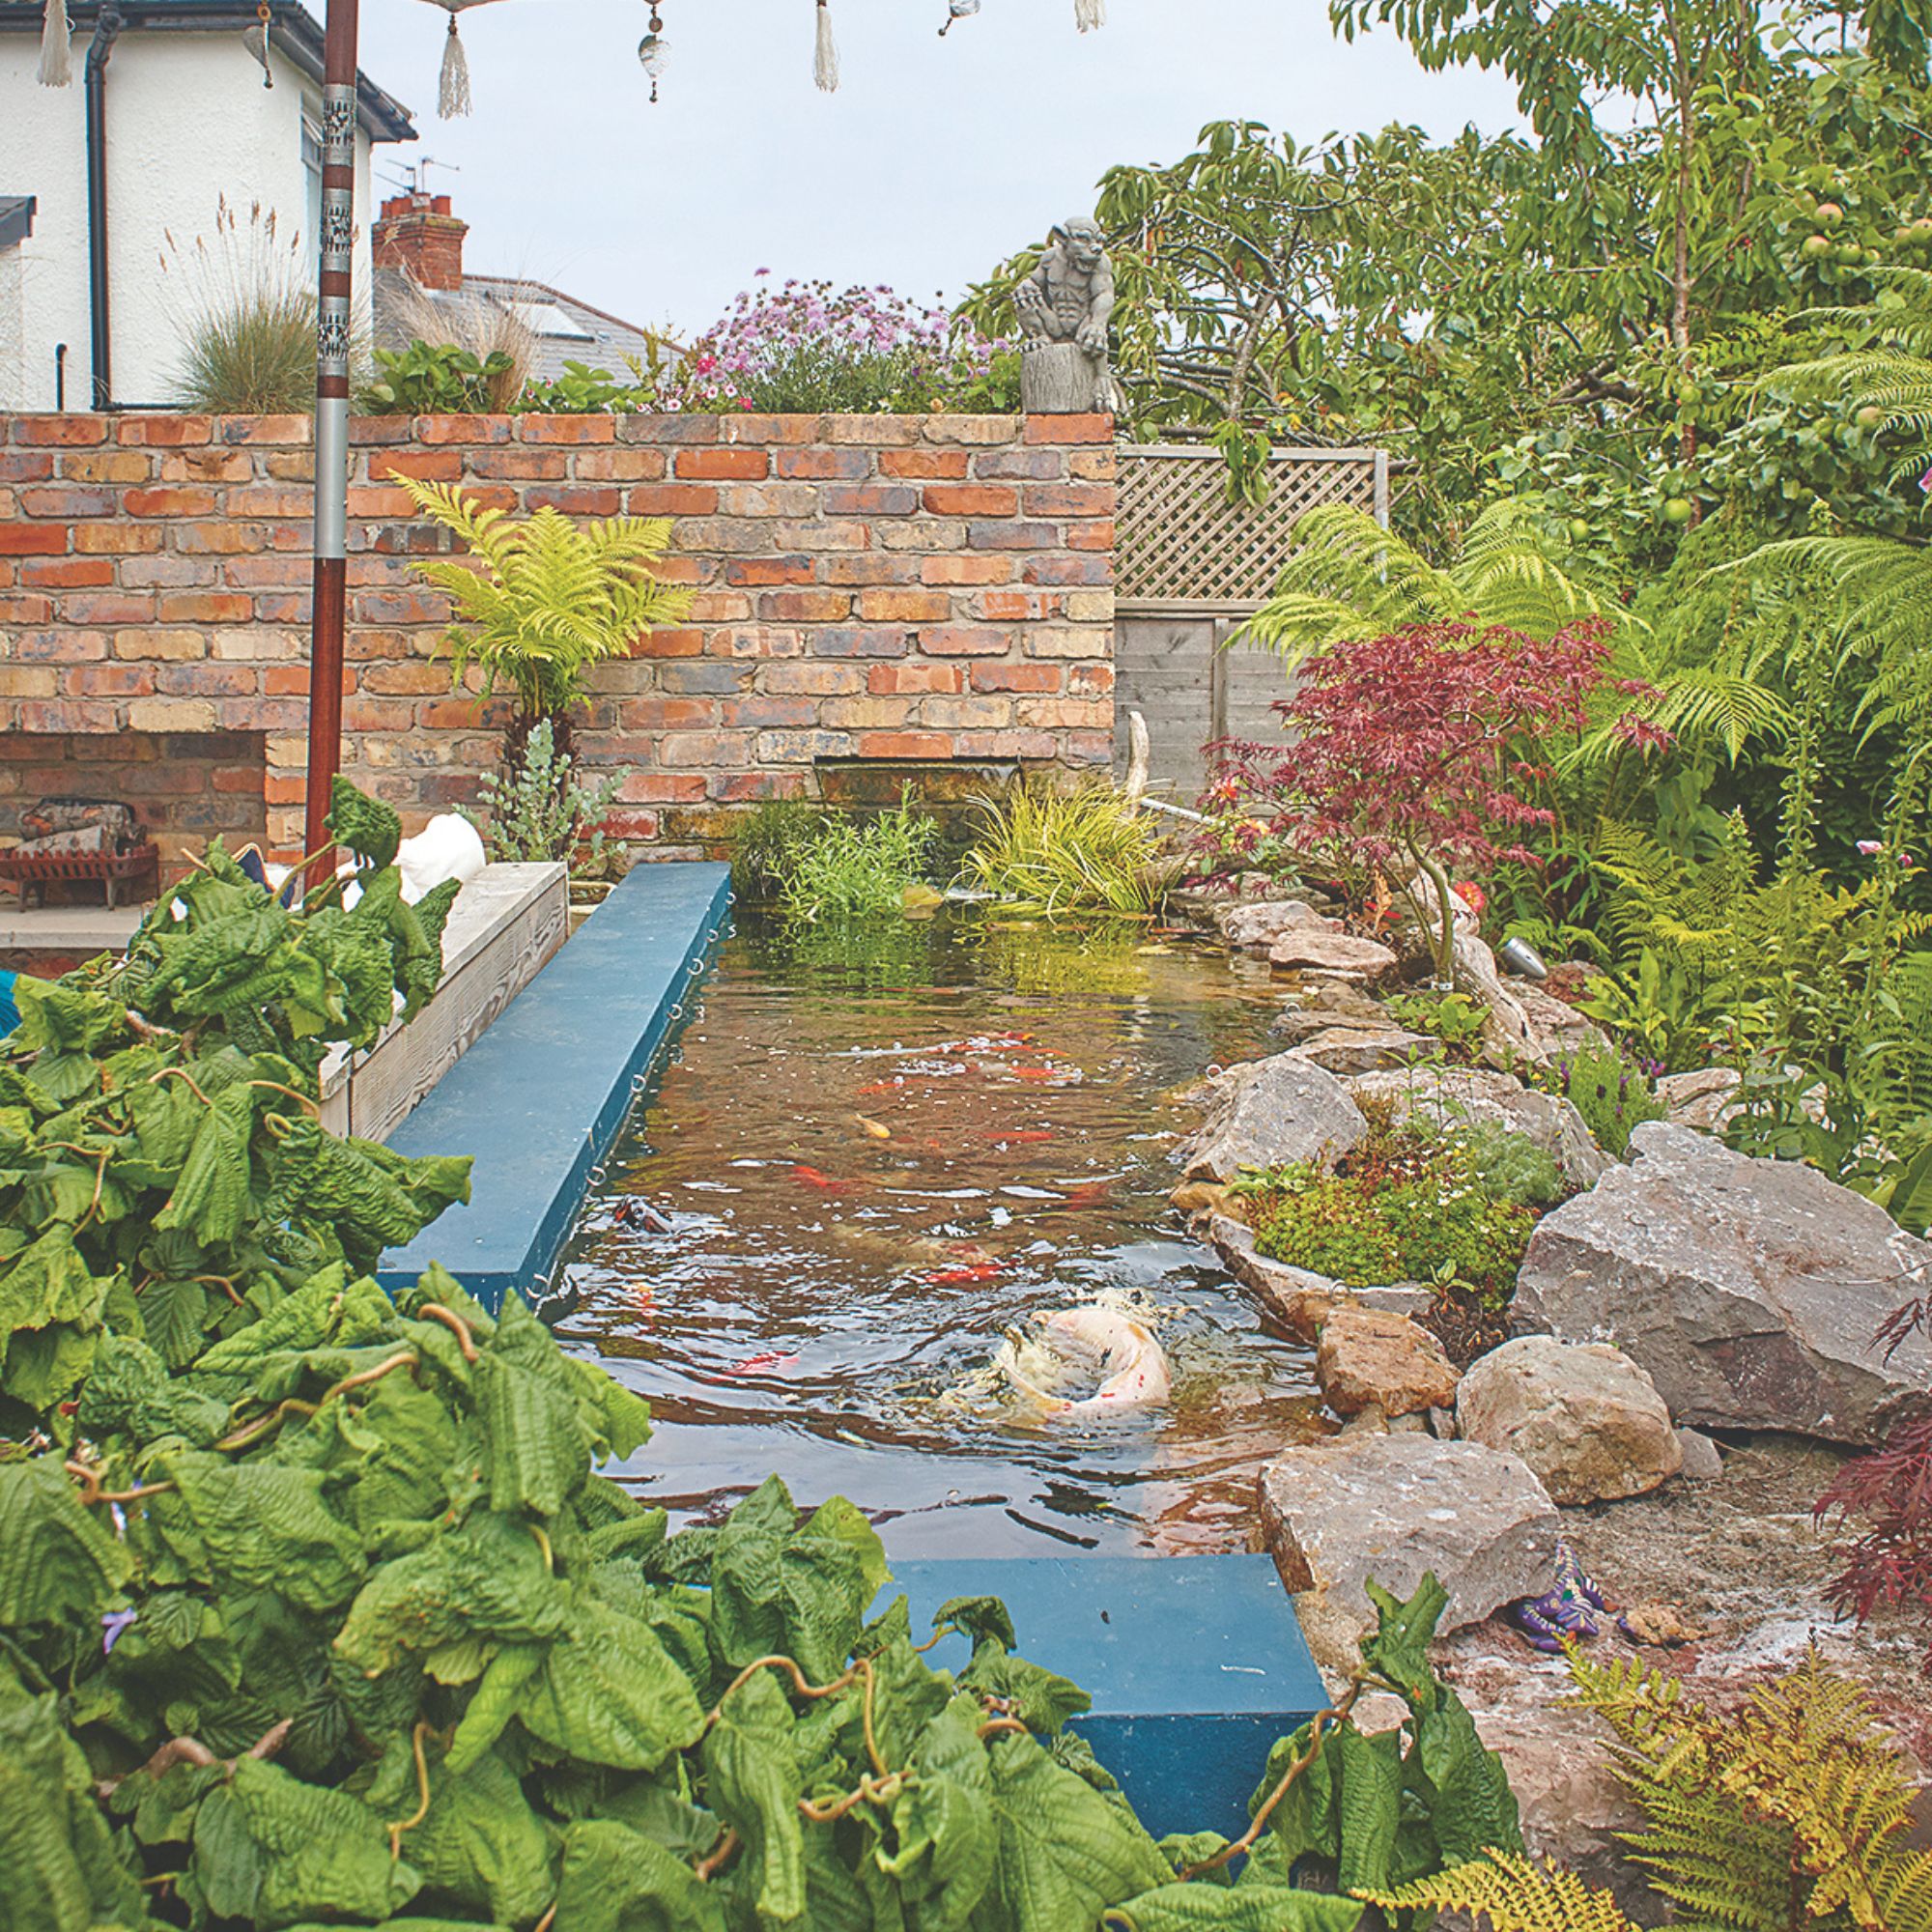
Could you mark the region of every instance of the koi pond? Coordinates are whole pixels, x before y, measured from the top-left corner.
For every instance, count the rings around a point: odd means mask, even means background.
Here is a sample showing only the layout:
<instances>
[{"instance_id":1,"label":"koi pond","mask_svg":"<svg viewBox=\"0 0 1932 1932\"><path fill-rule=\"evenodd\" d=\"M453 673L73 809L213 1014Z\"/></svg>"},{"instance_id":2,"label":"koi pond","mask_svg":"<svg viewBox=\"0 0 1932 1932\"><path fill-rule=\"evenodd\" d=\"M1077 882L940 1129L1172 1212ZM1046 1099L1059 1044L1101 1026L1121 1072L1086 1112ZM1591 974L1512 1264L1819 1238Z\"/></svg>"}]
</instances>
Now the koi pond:
<instances>
[{"instance_id":1,"label":"koi pond","mask_svg":"<svg viewBox=\"0 0 1932 1932\"><path fill-rule=\"evenodd\" d=\"M1265 1053L1280 992L1264 967L1140 928L1081 931L954 917L861 929L790 928L743 913L667 1062L604 1166L558 1272L558 1335L651 1401L657 1434L619 1479L684 1520L725 1508L776 1468L803 1503L842 1492L866 1511L899 1556L1206 1552L1248 1548L1256 1471L1289 1443L1324 1431L1308 1350L1270 1333L1167 1201L1178 1176L1166 1153L1191 1116L1173 1096L1209 1065ZM1159 1337L1172 1381L1164 1402L1115 1415L1047 1417L993 1367L1005 1336L1040 1312L1098 1304L1120 1310Z\"/></svg>"}]
</instances>

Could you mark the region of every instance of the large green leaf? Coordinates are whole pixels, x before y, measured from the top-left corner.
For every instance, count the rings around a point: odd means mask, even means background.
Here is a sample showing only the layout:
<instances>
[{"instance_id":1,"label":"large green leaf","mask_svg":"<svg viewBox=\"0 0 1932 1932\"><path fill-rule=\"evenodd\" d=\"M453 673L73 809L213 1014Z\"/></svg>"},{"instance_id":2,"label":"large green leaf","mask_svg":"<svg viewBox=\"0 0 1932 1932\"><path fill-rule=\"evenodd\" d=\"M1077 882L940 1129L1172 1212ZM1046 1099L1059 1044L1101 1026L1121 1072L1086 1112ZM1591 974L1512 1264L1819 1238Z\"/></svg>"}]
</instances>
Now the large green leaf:
<instances>
[{"instance_id":1,"label":"large green leaf","mask_svg":"<svg viewBox=\"0 0 1932 1932\"><path fill-rule=\"evenodd\" d=\"M785 1485L775 1475L735 1509L719 1533L712 1564L713 1634L723 1662L736 1669L765 1655L789 1655L814 1682L826 1682L842 1672L864 1623L865 1612L875 1590L867 1586L877 1538L866 1547L851 1533L851 1523L839 1520L833 1535L797 1526L797 1512Z\"/></svg>"},{"instance_id":2,"label":"large green leaf","mask_svg":"<svg viewBox=\"0 0 1932 1932\"><path fill-rule=\"evenodd\" d=\"M566 1833L555 1922L573 1932L725 1932L725 1918L718 1894L695 1876L691 1869L652 1840L616 1823L592 1820L572 1825Z\"/></svg>"},{"instance_id":3,"label":"large green leaf","mask_svg":"<svg viewBox=\"0 0 1932 1932\"><path fill-rule=\"evenodd\" d=\"M204 1452L183 1452L161 1459L165 1473L178 1487L189 1532L163 1496L154 1504L163 1533L182 1554L215 1579L274 1591L306 1609L323 1610L349 1603L367 1569L358 1537L325 1502L325 1477L320 1471L257 1461L237 1465Z\"/></svg>"},{"instance_id":4,"label":"large green leaf","mask_svg":"<svg viewBox=\"0 0 1932 1932\"><path fill-rule=\"evenodd\" d=\"M590 1472L591 1444L570 1392L494 1353L485 1353L474 1368L478 1406L486 1433L488 1484L492 1508L508 1513L527 1511L543 1517L554 1517Z\"/></svg>"},{"instance_id":5,"label":"large green leaf","mask_svg":"<svg viewBox=\"0 0 1932 1932\"><path fill-rule=\"evenodd\" d=\"M58 1223L19 1251L0 1275L0 1363L4 1363L3 1388L17 1401L40 1410L66 1397L86 1373L96 1350L103 1305L114 1281L113 1275L95 1276L74 1242L72 1229Z\"/></svg>"},{"instance_id":6,"label":"large green leaf","mask_svg":"<svg viewBox=\"0 0 1932 1932\"><path fill-rule=\"evenodd\" d=\"M1428 1660L1428 1648L1450 1598L1432 1571L1421 1578L1411 1599L1404 1604L1371 1578L1364 1587L1378 1615L1378 1629L1361 1639L1360 1645L1366 1667L1393 1686L1419 1714L1433 1704L1436 1684Z\"/></svg>"},{"instance_id":7,"label":"large green leaf","mask_svg":"<svg viewBox=\"0 0 1932 1932\"><path fill-rule=\"evenodd\" d=\"M1154 1842L1099 1791L1053 1760L1034 1739L1006 1733L990 1741L991 1794L999 1836L994 1888L1014 1932L1067 1932L1067 1927L1094 1925L1103 1910L1168 1884L1172 1876Z\"/></svg>"},{"instance_id":8,"label":"large green leaf","mask_svg":"<svg viewBox=\"0 0 1932 1932\"><path fill-rule=\"evenodd\" d=\"M1123 1932L1355 1932L1367 1909L1353 1899L1273 1886L1233 1889L1193 1884L1166 1886L1124 1902L1109 1918Z\"/></svg>"},{"instance_id":9,"label":"large green leaf","mask_svg":"<svg viewBox=\"0 0 1932 1932\"><path fill-rule=\"evenodd\" d=\"M185 1229L209 1247L233 1242L251 1208L250 1140L254 1118L255 1094L246 1084L237 1083L215 1095L204 1111L192 1145L170 1198L153 1220L156 1230Z\"/></svg>"},{"instance_id":10,"label":"large green leaf","mask_svg":"<svg viewBox=\"0 0 1932 1932\"><path fill-rule=\"evenodd\" d=\"M895 1850L876 1854L880 1868L896 1881L910 1932L961 1932L993 1881L998 1835L993 1810L990 1763L977 1730L982 1712L976 1699L963 1695L928 1723L911 1762L912 1782L892 1806Z\"/></svg>"},{"instance_id":11,"label":"large green leaf","mask_svg":"<svg viewBox=\"0 0 1932 1932\"><path fill-rule=\"evenodd\" d=\"M214 1912L248 1918L268 1932L312 1918L380 1920L402 1909L420 1888L419 1876L408 1860L393 1860L384 1827L366 1807L344 1792L303 1782L271 1763L242 1757L227 1784L215 1788L202 1803L194 1833L194 1873Z\"/></svg>"},{"instance_id":12,"label":"large green leaf","mask_svg":"<svg viewBox=\"0 0 1932 1932\"><path fill-rule=\"evenodd\" d=\"M712 1810L742 1839L744 1866L759 1918L782 1924L800 1919L807 1903L803 1825L797 1807L803 1785L793 1747L793 1716L773 1672L760 1670L725 1699L719 1721L704 1738L701 1754Z\"/></svg>"},{"instance_id":13,"label":"large green leaf","mask_svg":"<svg viewBox=\"0 0 1932 1932\"><path fill-rule=\"evenodd\" d=\"M593 1598L581 1595L569 1615L568 1634L554 1640L516 1703L517 1716L534 1736L582 1761L628 1770L652 1770L671 1752L696 1741L704 1717L692 1684L668 1654L649 1626L612 1610Z\"/></svg>"},{"instance_id":14,"label":"large green leaf","mask_svg":"<svg viewBox=\"0 0 1932 1932\"><path fill-rule=\"evenodd\" d=\"M1340 1836L1339 1884L1344 1890L1382 1889L1389 1884L1392 1855L1402 1812L1402 1732L1393 1730L1368 1737L1350 1723L1342 1725L1325 1740L1322 1753L1333 1757L1340 1782L1339 1805Z\"/></svg>"},{"instance_id":15,"label":"large green leaf","mask_svg":"<svg viewBox=\"0 0 1932 1932\"><path fill-rule=\"evenodd\" d=\"M1513 1852L1522 1851L1518 1803L1509 1786L1500 1756L1483 1746L1472 1719L1452 1689L1441 1687L1435 1709L1419 1719L1415 1753L1432 1791L1431 1823L1443 1868L1460 1865L1492 1849Z\"/></svg>"},{"instance_id":16,"label":"large green leaf","mask_svg":"<svg viewBox=\"0 0 1932 1932\"><path fill-rule=\"evenodd\" d=\"M403 1853L419 1875L425 1893L506 1922L528 1922L540 1917L555 1896L550 1837L510 1767L495 1752L486 1753L460 1776L448 1771L440 1748L432 1744L425 1754L429 1795L428 1812L403 1835ZM411 1740L398 1738L365 1802L386 1823L415 1816L421 1798Z\"/></svg>"},{"instance_id":17,"label":"large green leaf","mask_svg":"<svg viewBox=\"0 0 1932 1932\"><path fill-rule=\"evenodd\" d=\"M132 1559L108 1527L78 1501L75 1487L55 1457L0 1463L0 1630L62 1621L93 1626L109 1597L133 1575Z\"/></svg>"}]
</instances>

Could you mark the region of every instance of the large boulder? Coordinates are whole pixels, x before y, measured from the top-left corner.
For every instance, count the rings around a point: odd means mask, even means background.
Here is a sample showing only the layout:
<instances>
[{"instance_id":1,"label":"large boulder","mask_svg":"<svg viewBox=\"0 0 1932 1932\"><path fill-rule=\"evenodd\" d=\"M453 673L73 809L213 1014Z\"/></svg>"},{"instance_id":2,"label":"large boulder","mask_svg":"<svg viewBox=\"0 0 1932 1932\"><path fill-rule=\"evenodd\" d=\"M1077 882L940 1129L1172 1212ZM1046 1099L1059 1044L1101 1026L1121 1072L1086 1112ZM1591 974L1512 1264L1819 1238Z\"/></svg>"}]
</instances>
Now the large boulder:
<instances>
[{"instance_id":1,"label":"large boulder","mask_svg":"<svg viewBox=\"0 0 1932 1932\"><path fill-rule=\"evenodd\" d=\"M1716 1067L1664 1076L1655 1082L1655 1094L1666 1109L1665 1118L1673 1123L1707 1131L1719 1130L1737 1110L1741 1077L1735 1069Z\"/></svg>"},{"instance_id":2,"label":"large boulder","mask_svg":"<svg viewBox=\"0 0 1932 1932\"><path fill-rule=\"evenodd\" d=\"M1519 980L1510 982L1511 993L1529 1027L1535 1055L1547 1061L1559 1061L1588 1049L1606 1049L1609 1044L1608 1037L1597 1024L1574 1007L1535 983Z\"/></svg>"},{"instance_id":3,"label":"large boulder","mask_svg":"<svg viewBox=\"0 0 1932 1932\"><path fill-rule=\"evenodd\" d=\"M1550 1588L1559 1520L1554 1504L1521 1459L1473 1443L1438 1440L1425 1434L1360 1434L1328 1444L1294 1448L1264 1469L1260 1487L1261 1516L1266 1539L1286 1587L1298 1596L1297 1612L1318 1662L1330 1672L1345 1673L1359 1660L1355 1642L1376 1621L1363 1586L1370 1577L1405 1601L1431 1571L1450 1595L1440 1628L1447 1632L1480 1621L1507 1602Z\"/></svg>"},{"instance_id":4,"label":"large boulder","mask_svg":"<svg viewBox=\"0 0 1932 1932\"><path fill-rule=\"evenodd\" d=\"M1524 1087L1514 1075L1489 1068L1427 1065L1353 1076L1345 1083L1355 1099L1369 1098L1390 1105L1398 1122L1412 1118L1442 1129L1471 1122L1489 1122L1523 1135L1555 1158L1567 1180L1575 1187L1588 1188L1617 1163L1596 1144L1577 1108L1568 1099Z\"/></svg>"},{"instance_id":5,"label":"large boulder","mask_svg":"<svg viewBox=\"0 0 1932 1932\"><path fill-rule=\"evenodd\" d=\"M1292 1052L1232 1066L1195 1090L1193 1096L1205 1112L1201 1127L1176 1147L1173 1156L1189 1179L1231 1182L1241 1170L1298 1162L1330 1165L1364 1137L1368 1123L1347 1091L1333 1075Z\"/></svg>"},{"instance_id":6,"label":"large boulder","mask_svg":"<svg viewBox=\"0 0 1932 1932\"><path fill-rule=\"evenodd\" d=\"M1385 1029L1393 1024L1381 1003L1360 986L1344 980L1316 979L1288 999L1269 1031L1296 1043L1336 1027Z\"/></svg>"},{"instance_id":7,"label":"large boulder","mask_svg":"<svg viewBox=\"0 0 1932 1932\"><path fill-rule=\"evenodd\" d=\"M1328 1406L1341 1415L1352 1416L1374 1408L1389 1418L1450 1406L1457 1399L1458 1373L1435 1336L1405 1315L1362 1306L1338 1305L1321 1330L1316 1376Z\"/></svg>"},{"instance_id":8,"label":"large boulder","mask_svg":"<svg viewBox=\"0 0 1932 1932\"><path fill-rule=\"evenodd\" d=\"M1463 1437L1520 1456L1558 1504L1574 1505L1631 1496L1653 1490L1682 1468L1685 1453L1667 1408L1650 1377L1625 1354L1607 1345L1563 1343L1546 1335L1515 1339L1478 1360L1463 1378L1456 1400L1458 1432Z\"/></svg>"},{"instance_id":9,"label":"large boulder","mask_svg":"<svg viewBox=\"0 0 1932 1932\"><path fill-rule=\"evenodd\" d=\"M1633 1135L1631 1160L1539 1222L1520 1271L1513 1314L1518 1329L1618 1346L1647 1372L1677 1421L1700 1428L1783 1430L1854 1444L1875 1444L1932 1381L1932 1343L1912 1335L1888 1359L1874 1337L1888 1314L1932 1275L1932 1246L1904 1233L1876 1205L1799 1163L1746 1157L1694 1129L1646 1122Z\"/></svg>"},{"instance_id":10,"label":"large boulder","mask_svg":"<svg viewBox=\"0 0 1932 1932\"><path fill-rule=\"evenodd\" d=\"M1338 976L1363 981L1378 980L1393 972L1398 963L1396 952L1379 942L1351 935L1335 923L1321 922L1290 926L1268 947L1269 964L1280 970Z\"/></svg>"}]
</instances>

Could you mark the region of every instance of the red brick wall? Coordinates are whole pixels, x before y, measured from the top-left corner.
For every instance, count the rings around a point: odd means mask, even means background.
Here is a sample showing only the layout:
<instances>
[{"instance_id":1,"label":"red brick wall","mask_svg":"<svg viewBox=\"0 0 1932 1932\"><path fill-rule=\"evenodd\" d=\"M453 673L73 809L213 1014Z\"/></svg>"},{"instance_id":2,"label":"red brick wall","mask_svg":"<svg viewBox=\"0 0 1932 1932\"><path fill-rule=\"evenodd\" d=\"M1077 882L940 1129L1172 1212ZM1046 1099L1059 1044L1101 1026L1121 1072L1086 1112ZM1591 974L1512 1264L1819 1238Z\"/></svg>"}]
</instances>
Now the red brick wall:
<instances>
[{"instance_id":1,"label":"red brick wall","mask_svg":"<svg viewBox=\"0 0 1932 1932\"><path fill-rule=\"evenodd\" d=\"M411 822L471 798L495 757L503 708L451 690L446 665L433 660L448 617L447 600L420 584L410 559L446 547L391 481L398 472L467 483L508 508L673 517L672 575L697 589L689 626L641 639L630 659L601 668L577 733L584 762L627 771L612 833L660 857L718 848L731 808L775 795L814 795L836 769L1105 764L1111 754L1114 455L1106 418L638 416L366 418L355 424L344 768L361 784L397 804ZM43 734L261 732L268 832L283 851L298 840L305 751L312 470L307 419L150 415L0 416L0 731Z\"/></svg>"}]
</instances>

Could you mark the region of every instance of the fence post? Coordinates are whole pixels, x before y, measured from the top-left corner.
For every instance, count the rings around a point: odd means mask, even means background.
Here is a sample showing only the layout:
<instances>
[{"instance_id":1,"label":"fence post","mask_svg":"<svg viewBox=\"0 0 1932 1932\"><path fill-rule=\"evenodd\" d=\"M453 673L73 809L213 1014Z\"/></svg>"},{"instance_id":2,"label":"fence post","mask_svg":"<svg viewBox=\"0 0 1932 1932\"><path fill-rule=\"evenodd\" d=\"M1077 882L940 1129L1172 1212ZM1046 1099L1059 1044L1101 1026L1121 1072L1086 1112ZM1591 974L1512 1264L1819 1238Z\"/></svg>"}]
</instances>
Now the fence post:
<instances>
[{"instance_id":1,"label":"fence post","mask_svg":"<svg viewBox=\"0 0 1932 1932\"><path fill-rule=\"evenodd\" d=\"M1374 513L1376 521L1386 529L1390 521L1390 497L1388 454L1385 448L1378 447L1374 453Z\"/></svg>"}]
</instances>

